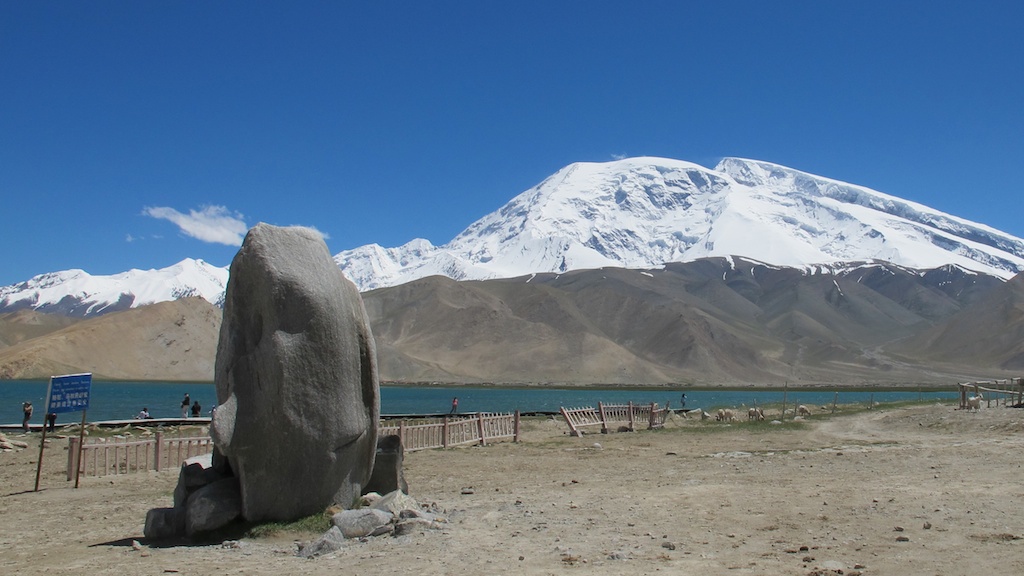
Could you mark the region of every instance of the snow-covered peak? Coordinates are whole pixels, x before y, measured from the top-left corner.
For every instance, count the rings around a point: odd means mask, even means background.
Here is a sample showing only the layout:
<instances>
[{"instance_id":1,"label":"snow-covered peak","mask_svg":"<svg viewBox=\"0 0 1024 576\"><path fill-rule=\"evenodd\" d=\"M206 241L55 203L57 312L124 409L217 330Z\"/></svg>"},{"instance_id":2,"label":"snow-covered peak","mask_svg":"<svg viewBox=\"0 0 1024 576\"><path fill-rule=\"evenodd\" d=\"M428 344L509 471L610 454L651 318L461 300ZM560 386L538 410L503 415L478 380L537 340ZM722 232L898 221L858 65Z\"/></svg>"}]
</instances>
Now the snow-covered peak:
<instances>
[{"instance_id":1,"label":"snow-covered peak","mask_svg":"<svg viewBox=\"0 0 1024 576\"><path fill-rule=\"evenodd\" d=\"M1024 268L1024 240L884 193L765 162L735 158L724 158L713 170L685 161L641 156L602 163L573 163L474 223L448 243L412 254L407 245L397 249L359 247L336 255L336 261L361 290L398 284L431 274L444 274L456 279L481 279L609 266L644 268L714 256L741 256L776 265L802 268L839 262L881 260L915 268L932 268L950 264L1007 278Z\"/></svg>"},{"instance_id":2,"label":"snow-covered peak","mask_svg":"<svg viewBox=\"0 0 1024 576\"><path fill-rule=\"evenodd\" d=\"M193 296L201 297L214 304L222 304L228 277L228 269L213 266L201 260L186 259L174 265L158 270L133 270L109 276L93 276L81 270L71 270L38 275L25 282L0 288L0 309L30 308L42 311L53 311L79 316L91 315Z\"/></svg>"}]
</instances>

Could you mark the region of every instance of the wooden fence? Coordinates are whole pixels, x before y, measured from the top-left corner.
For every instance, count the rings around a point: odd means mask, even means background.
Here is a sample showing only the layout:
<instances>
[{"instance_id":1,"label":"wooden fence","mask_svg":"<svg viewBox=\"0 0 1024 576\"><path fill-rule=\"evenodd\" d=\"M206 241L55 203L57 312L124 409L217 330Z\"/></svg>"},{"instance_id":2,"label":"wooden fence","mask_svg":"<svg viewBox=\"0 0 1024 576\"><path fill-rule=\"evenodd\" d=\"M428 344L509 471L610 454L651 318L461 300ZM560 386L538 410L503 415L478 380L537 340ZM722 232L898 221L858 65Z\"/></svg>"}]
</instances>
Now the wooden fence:
<instances>
[{"instance_id":1,"label":"wooden fence","mask_svg":"<svg viewBox=\"0 0 1024 576\"><path fill-rule=\"evenodd\" d=\"M87 442L81 446L81 457L79 461L78 437L69 437L67 480L75 478L75 471L78 466L82 476L98 476L125 474L146 471L159 471L165 469L177 469L187 458L212 452L213 448L212 438L206 437L178 437L168 436L161 432L156 432L152 438L144 439L113 438L108 440Z\"/></svg>"},{"instance_id":2,"label":"wooden fence","mask_svg":"<svg viewBox=\"0 0 1024 576\"><path fill-rule=\"evenodd\" d=\"M157 431L152 438L142 439L114 438L83 443L79 460L78 437L69 438L67 480L74 479L77 466L81 476L95 477L178 468L187 458L212 452L214 446L211 437L175 437ZM378 430L379 435L398 435L402 438L404 450L409 451L449 447L473 443L484 445L489 441L511 438L516 443L520 439L520 412L507 414L483 413L471 416L441 418L409 424L404 420L397 424L381 423Z\"/></svg>"},{"instance_id":3,"label":"wooden fence","mask_svg":"<svg viewBox=\"0 0 1024 576\"><path fill-rule=\"evenodd\" d=\"M967 383L958 383L960 409L966 409L968 396L976 396L981 393L987 407L991 407L994 401L997 407L1001 401L1004 406L1017 406L1024 405L1024 378L1009 378L1011 379L971 382Z\"/></svg>"},{"instance_id":4,"label":"wooden fence","mask_svg":"<svg viewBox=\"0 0 1024 576\"><path fill-rule=\"evenodd\" d=\"M401 437L404 451L413 451L440 448L447 448L459 445L475 443L486 445L488 441L511 438L515 442L519 442L520 432L520 414L518 410L513 413L505 414L480 413L474 416L454 417L446 416L425 421L421 420L411 424L403 420L396 424L382 424L379 428L379 435L397 435Z\"/></svg>"},{"instance_id":5,"label":"wooden fence","mask_svg":"<svg viewBox=\"0 0 1024 576\"><path fill-rule=\"evenodd\" d=\"M645 404L635 404L631 402L625 404L609 405L599 402L597 410L593 407L571 408L560 407L560 411L570 429L570 436L582 436L585 428L599 426L601 433L608 433L613 425L617 429L621 428L631 431L635 430L637 421L646 423L648 429L657 429L663 427L669 411L668 403L663 407L659 407L657 403Z\"/></svg>"}]
</instances>

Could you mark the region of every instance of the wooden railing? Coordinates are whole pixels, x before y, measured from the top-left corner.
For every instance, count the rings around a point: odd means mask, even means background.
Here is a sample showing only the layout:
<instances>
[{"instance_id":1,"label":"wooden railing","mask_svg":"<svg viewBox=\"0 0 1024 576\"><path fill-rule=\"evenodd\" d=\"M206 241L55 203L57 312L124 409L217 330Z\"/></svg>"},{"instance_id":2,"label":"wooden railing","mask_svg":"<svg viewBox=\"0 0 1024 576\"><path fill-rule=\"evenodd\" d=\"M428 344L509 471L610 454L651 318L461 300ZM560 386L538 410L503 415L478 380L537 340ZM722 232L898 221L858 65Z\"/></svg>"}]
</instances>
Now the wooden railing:
<instances>
[{"instance_id":1,"label":"wooden railing","mask_svg":"<svg viewBox=\"0 0 1024 576\"><path fill-rule=\"evenodd\" d=\"M597 410L593 407L571 408L560 407L560 410L573 436L582 436L585 428L599 426L601 433L608 433L611 429L611 425L615 425L616 429L635 430L637 422L646 422L648 430L662 428L669 412L668 404L664 407L659 407L657 403L645 404L635 404L631 402L626 404L608 405L599 402Z\"/></svg>"},{"instance_id":2,"label":"wooden railing","mask_svg":"<svg viewBox=\"0 0 1024 576\"><path fill-rule=\"evenodd\" d=\"M1011 378L1011 379L958 383L960 409L966 409L968 396L976 396L981 393L987 407L991 407L993 400L998 406L1001 401L1005 406L1024 404L1024 378Z\"/></svg>"},{"instance_id":3,"label":"wooden railing","mask_svg":"<svg viewBox=\"0 0 1024 576\"><path fill-rule=\"evenodd\" d=\"M169 468L176 469L184 461L190 457L210 453L213 449L212 439L208 437L170 437L159 431L150 439L136 439L118 438L89 442L82 445L80 453L78 447L79 437L69 437L67 480L74 478L77 466L81 475L96 477L146 471L158 471Z\"/></svg>"},{"instance_id":4,"label":"wooden railing","mask_svg":"<svg viewBox=\"0 0 1024 576\"><path fill-rule=\"evenodd\" d=\"M519 442L520 430L520 412L516 411L509 414L480 413L474 416L456 417L446 416L425 421L421 420L411 424L404 420L400 421L396 424L386 423L379 427L379 435L397 435L401 437L404 451L413 451L438 448L447 448L463 444L478 443L485 446L489 440L510 439L515 442Z\"/></svg>"},{"instance_id":5,"label":"wooden railing","mask_svg":"<svg viewBox=\"0 0 1024 576\"><path fill-rule=\"evenodd\" d=\"M117 438L96 440L84 443L79 457L79 437L69 437L67 472L68 481L74 478L77 467L81 476L95 477L178 468L187 458L212 452L214 445L211 437L172 437L157 431L152 438L142 439ZM398 435L402 437L404 450L409 451L448 447L473 443L484 445L491 440L510 439L518 443L520 434L520 412L508 414L496 414L482 413L472 416L441 418L409 424L404 420L396 424L380 423L378 435Z\"/></svg>"}]
</instances>

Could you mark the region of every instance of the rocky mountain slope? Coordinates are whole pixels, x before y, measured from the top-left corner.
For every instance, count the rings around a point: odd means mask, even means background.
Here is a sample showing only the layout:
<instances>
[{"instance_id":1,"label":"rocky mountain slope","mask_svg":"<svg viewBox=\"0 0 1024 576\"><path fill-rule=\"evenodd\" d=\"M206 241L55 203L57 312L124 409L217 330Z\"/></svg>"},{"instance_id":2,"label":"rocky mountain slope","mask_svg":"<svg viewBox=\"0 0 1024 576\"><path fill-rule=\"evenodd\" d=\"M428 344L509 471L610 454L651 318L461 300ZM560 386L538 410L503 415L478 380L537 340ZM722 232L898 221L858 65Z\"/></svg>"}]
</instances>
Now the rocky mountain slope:
<instances>
[{"instance_id":1,"label":"rocky mountain slope","mask_svg":"<svg viewBox=\"0 0 1024 576\"><path fill-rule=\"evenodd\" d=\"M52 330L0 349L0 379L48 378L53 375L90 372L100 379L212 381L222 311L203 299L194 297L159 303L79 321L63 327L60 321L40 321ZM10 333L11 316L0 317L0 333Z\"/></svg>"},{"instance_id":2,"label":"rocky mountain slope","mask_svg":"<svg viewBox=\"0 0 1024 576\"><path fill-rule=\"evenodd\" d=\"M419 382L748 385L793 385L952 384L958 380L1018 376L1024 349L1024 283L947 266L922 272L887 264L853 264L813 273L736 258L711 258L646 270L611 268L480 281L461 281L435 276L363 294L376 342L381 375L387 381ZM44 377L57 373L88 371L115 378L211 380L220 311L201 299L188 299L88 319L0 350L0 378Z\"/></svg>"}]
</instances>

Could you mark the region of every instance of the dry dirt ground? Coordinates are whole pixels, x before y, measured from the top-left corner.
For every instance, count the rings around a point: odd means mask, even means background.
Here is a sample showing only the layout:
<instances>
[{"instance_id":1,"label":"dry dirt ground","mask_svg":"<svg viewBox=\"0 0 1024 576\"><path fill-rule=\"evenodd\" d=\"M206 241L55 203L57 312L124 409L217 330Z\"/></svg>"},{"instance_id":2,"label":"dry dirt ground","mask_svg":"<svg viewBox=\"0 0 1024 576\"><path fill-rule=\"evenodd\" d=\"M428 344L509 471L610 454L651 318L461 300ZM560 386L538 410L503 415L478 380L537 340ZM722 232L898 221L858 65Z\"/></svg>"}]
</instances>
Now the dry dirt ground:
<instances>
[{"instance_id":1,"label":"dry dirt ground","mask_svg":"<svg viewBox=\"0 0 1024 576\"><path fill-rule=\"evenodd\" d=\"M64 440L56 440L45 456L41 491L33 492L38 436L30 436L31 449L0 455L0 574L350 574L473 574L514 572L528 574L930 574L1024 574L1024 470L1024 410L999 407L968 414L947 403L829 415L819 409L802 425L739 422L732 424L673 419L664 430L569 437L562 421L541 419L525 423L524 442L411 453L406 455L406 473L412 496L445 509L448 522L442 530L348 542L340 551L310 561L293 556L300 534L203 545L169 546L145 541L141 536L146 509L170 505L175 472L84 479L79 490L64 479Z\"/></svg>"}]
</instances>

